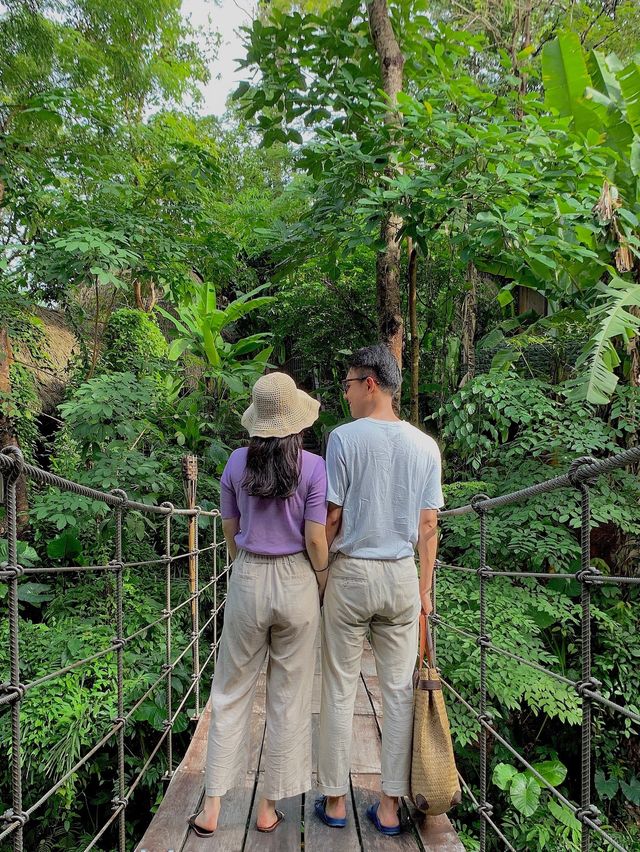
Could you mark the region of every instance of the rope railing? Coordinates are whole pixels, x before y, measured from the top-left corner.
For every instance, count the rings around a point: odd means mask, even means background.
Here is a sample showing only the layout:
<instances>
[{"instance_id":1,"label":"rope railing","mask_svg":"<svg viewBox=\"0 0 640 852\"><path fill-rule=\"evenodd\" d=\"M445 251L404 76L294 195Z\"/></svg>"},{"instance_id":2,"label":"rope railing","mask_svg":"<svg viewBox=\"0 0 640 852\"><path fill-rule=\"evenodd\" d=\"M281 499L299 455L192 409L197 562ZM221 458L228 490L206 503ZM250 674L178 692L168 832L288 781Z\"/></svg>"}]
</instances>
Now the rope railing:
<instances>
[{"instance_id":1,"label":"rope railing","mask_svg":"<svg viewBox=\"0 0 640 852\"><path fill-rule=\"evenodd\" d=\"M153 505L129 499L125 491L117 490L107 493L81 485L25 463L18 448L9 447L0 452L0 472L6 515L7 561L0 568L0 580L8 585L9 680L0 684L0 711L9 712L11 729L10 763L11 771L11 807L0 818L0 841L11 838L13 852L24 852L25 826L70 778L89 764L99 751L110 743L115 743L116 754L115 789L111 815L97 830L84 852L89 852L110 830L117 833L111 844L119 852L126 852L126 813L129 800L163 747L166 751L167 779L172 777L174 769L173 728L190 700L195 704L194 719L200 716L200 682L215 658L219 642L217 619L225 604L219 586L229 576L230 567L228 552L220 565L221 548L225 547L224 539L218 539L218 510L206 511L200 508L178 508L169 502ZM117 710L110 727L85 754L30 806L25 808L23 784L23 755L21 739L21 707L34 689L108 655L115 657L115 694ZM114 577L115 635L109 646L27 682L21 680L18 592L21 578L33 575L57 575L95 573L111 573ZM84 496L112 507L114 521L113 558L107 565L24 567L18 563L16 483L21 474L41 484ZM164 566L164 606L159 617L130 633L126 633L126 610L124 596L124 572L153 565ZM128 785L125 769L125 729L145 701L165 684L164 729L138 773ZM134 641L164 625L165 660L158 675L131 707L125 708L125 649ZM123 550L123 521L126 512L131 510L163 518L163 555L153 559L126 561ZM191 684L174 708L173 672L191 651ZM191 629L186 646L176 654L174 618L184 607L191 607ZM173 519L179 517L188 519L191 526L190 548L173 555ZM190 567L190 586L184 599L174 605L172 597L176 580L175 569L186 560ZM213 521L212 541L200 547L197 520L206 516ZM203 624L199 623L201 598L208 591L213 599L211 611ZM200 554L210 558L211 578L199 585ZM213 634L209 652L201 665L200 644L205 633Z\"/></svg>"},{"instance_id":2,"label":"rope railing","mask_svg":"<svg viewBox=\"0 0 640 852\"><path fill-rule=\"evenodd\" d=\"M25 463L18 449L10 447L0 452L0 478L3 482L6 513L7 562L0 569L0 580L8 584L9 680L0 684L0 712L9 708L11 728L11 807L0 819L0 841L10 836L14 852L24 852L24 826L73 775L85 767L100 750L114 739L117 755L112 814L97 830L84 852L89 852L115 825L117 829L116 852L125 852L126 813L129 800L164 745L166 751L167 779L174 773L173 727L191 698L194 702L196 719L200 712L200 686L202 677L214 659L219 643L218 616L226 603L220 592L221 581L228 579L231 567L224 540L218 536L217 511L175 507L170 503L156 505L130 500L124 491L102 492L67 480ZM508 850L513 848L495 819L488 795L488 736L493 737L576 817L581 825L581 851L589 852L591 838L594 833L616 850L628 852L601 826L597 809L591 801L591 713L596 704L640 724L640 714L603 696L591 672L591 591L607 584L639 585L640 577L605 576L590 564L590 487L598 476L640 461L640 447L599 461L589 458L576 459L568 473L518 491L492 498L478 494L469 505L439 513L442 519L473 513L478 517L480 540L478 569L439 561L437 570L476 574L479 584L479 621L477 634L450 623L434 612L433 627L452 632L480 648L480 685L477 709L447 681L442 680L450 695L470 712L479 725L479 797L463 778L462 785L480 817L480 852L487 852L487 826ZM109 654L115 657L117 710L109 730L67 772L34 803L24 809L21 739L21 706L34 688ZM539 774L497 730L489 710L488 655L500 654L537 670L575 689L582 701L580 804L573 803ZM18 596L20 579L28 575L82 573L110 572L114 577L115 635L109 646L24 684L21 680ZM581 586L581 677L577 682L491 642L487 626L489 583L496 579L576 580ZM16 481L21 474L39 483L85 496L111 506L115 524L114 557L107 565L23 567L18 563ZM562 573L494 570L488 564L487 512L561 488L578 489L581 501L580 570ZM165 684L165 718L163 731L137 775L128 784L125 772L125 729L145 700ZM159 617L127 635L124 595L124 571L154 565L164 566L164 607ZM125 708L124 675L126 645L163 625L165 650L162 670L131 707ZM164 554L155 559L125 562L123 550L123 518L129 509L162 517ZM173 704L172 674L191 651L192 662L191 681L176 708ZM173 519L186 516L194 526L188 550L173 555ZM186 645L176 654L173 647L175 615L191 606L191 631ZM174 569L183 559L196 569L187 594L178 604L173 604L174 583L186 578L173 576ZM199 547L197 518L208 517L213 521L212 542ZM212 579L200 586L200 554L211 554ZM210 590L212 611L200 626L199 599ZM200 663L200 641L206 632L211 633L210 654Z\"/></svg>"},{"instance_id":3,"label":"rope railing","mask_svg":"<svg viewBox=\"0 0 640 852\"><path fill-rule=\"evenodd\" d=\"M600 684L592 675L591 630L591 594L593 589L609 584L622 586L640 584L640 577L604 575L591 564L590 539L591 522L590 487L600 475L640 462L640 447L636 447L602 460L582 457L575 460L567 473L518 491L492 498L479 493L465 506L440 512L439 518L444 519L475 513L479 522L479 568L475 568L438 561L434 574L434 612L432 619L434 626L450 631L479 646L480 654L480 679L477 709L450 684L443 679L443 684L453 698L470 712L479 725L479 798L474 795L465 780L461 782L480 818L480 852L487 852L487 825L510 851L514 849L493 819L493 806L488 798L487 760L488 756L488 735L492 736L562 804L575 816L581 827L581 852L590 852L592 835L596 834L612 848L624 852L629 852L601 826L598 810L591 800L592 708L598 705L640 724L640 715L633 710L611 701L599 691ZM539 671L575 689L582 700L580 798L579 806L570 801L542 776L496 729L488 708L488 658L490 653L506 656ZM581 678L574 681L493 643L487 629L488 583L496 578L551 580L560 578L580 582ZM580 569L572 573L509 571L494 570L487 563L488 534L487 527L487 512L518 502L530 499L560 489L575 489L580 493ZM449 623L437 613L435 590L435 572L451 571L477 575L479 585L479 614L477 634Z\"/></svg>"}]
</instances>

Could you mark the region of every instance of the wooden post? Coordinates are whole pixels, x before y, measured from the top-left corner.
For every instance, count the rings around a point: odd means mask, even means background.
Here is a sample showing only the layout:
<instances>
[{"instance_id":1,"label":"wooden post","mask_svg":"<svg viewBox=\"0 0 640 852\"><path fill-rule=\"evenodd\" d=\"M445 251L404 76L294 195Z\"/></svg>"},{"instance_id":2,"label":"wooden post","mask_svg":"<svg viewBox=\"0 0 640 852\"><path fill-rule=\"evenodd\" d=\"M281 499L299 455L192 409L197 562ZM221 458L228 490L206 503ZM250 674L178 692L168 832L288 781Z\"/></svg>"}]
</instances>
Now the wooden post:
<instances>
[{"instance_id":1,"label":"wooden post","mask_svg":"<svg viewBox=\"0 0 640 852\"><path fill-rule=\"evenodd\" d=\"M197 532L198 516L194 514L188 517L188 548L189 586L190 596L195 596L198 590L198 575ZM186 508L191 509L196 509L196 499L198 470L197 457L192 455L183 456L182 463L183 482L186 500ZM191 602L191 639L194 643L192 647L192 679L197 680L199 676L199 651L198 632L199 628L198 609L198 601L195 597ZM194 690L196 697L196 718L199 714L199 688L196 683Z\"/></svg>"}]
</instances>

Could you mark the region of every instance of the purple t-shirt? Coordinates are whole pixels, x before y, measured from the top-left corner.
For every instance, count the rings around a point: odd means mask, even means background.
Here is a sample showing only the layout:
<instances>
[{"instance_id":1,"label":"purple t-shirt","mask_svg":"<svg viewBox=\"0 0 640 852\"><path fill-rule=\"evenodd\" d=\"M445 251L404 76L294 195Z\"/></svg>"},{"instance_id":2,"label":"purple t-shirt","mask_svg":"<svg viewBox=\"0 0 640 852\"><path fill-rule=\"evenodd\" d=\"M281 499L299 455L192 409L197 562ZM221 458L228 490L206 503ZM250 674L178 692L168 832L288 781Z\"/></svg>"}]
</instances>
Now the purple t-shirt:
<instances>
[{"instance_id":1,"label":"purple t-shirt","mask_svg":"<svg viewBox=\"0 0 640 852\"><path fill-rule=\"evenodd\" d=\"M247 447L235 450L229 458L221 478L221 514L223 519L240 518L240 529L235 538L236 546L257 554L279 556L305 551L304 520L326 524L327 507L326 500L327 481L324 459L303 449L298 487L289 498L267 498L250 496L242 485L245 474Z\"/></svg>"}]
</instances>

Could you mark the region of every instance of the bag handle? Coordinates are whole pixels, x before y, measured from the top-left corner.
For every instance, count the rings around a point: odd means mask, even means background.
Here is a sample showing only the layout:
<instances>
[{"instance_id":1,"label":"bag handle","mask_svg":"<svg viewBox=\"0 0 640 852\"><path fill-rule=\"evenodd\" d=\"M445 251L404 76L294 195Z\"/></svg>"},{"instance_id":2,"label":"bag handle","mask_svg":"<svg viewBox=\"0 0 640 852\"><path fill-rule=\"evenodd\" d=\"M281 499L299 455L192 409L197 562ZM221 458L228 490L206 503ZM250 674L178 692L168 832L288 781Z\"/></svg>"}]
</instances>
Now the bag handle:
<instances>
[{"instance_id":1,"label":"bag handle","mask_svg":"<svg viewBox=\"0 0 640 852\"><path fill-rule=\"evenodd\" d=\"M426 654L427 661L430 667L435 667L433 641L428 623L428 618L422 610L419 616L419 657L418 666L421 667Z\"/></svg>"}]
</instances>

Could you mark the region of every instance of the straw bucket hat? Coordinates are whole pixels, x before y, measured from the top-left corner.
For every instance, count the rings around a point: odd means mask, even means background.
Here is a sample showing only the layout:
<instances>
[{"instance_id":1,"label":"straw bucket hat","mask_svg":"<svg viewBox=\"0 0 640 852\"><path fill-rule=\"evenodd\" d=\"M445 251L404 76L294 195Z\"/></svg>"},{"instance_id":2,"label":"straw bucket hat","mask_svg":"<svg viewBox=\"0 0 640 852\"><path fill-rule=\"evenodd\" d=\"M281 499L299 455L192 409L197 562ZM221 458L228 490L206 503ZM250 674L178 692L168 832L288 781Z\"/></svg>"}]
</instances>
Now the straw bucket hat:
<instances>
[{"instance_id":1,"label":"straw bucket hat","mask_svg":"<svg viewBox=\"0 0 640 852\"><path fill-rule=\"evenodd\" d=\"M284 373L275 372L259 378L252 389L252 403L242 416L241 422L251 437L284 437L300 432L314 423L318 416L320 403L305 392L297 388L293 379Z\"/></svg>"}]
</instances>

